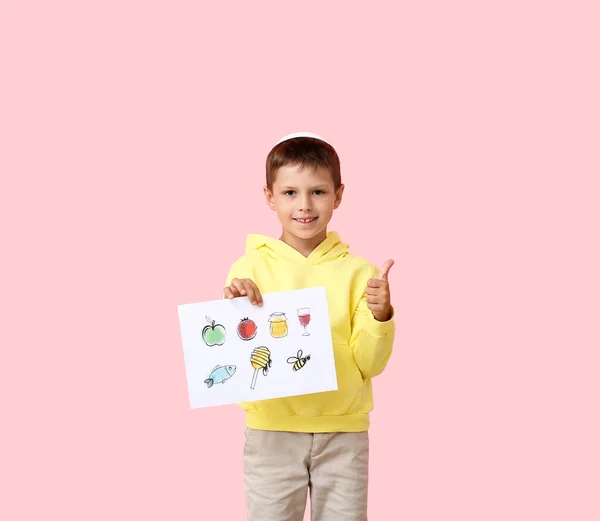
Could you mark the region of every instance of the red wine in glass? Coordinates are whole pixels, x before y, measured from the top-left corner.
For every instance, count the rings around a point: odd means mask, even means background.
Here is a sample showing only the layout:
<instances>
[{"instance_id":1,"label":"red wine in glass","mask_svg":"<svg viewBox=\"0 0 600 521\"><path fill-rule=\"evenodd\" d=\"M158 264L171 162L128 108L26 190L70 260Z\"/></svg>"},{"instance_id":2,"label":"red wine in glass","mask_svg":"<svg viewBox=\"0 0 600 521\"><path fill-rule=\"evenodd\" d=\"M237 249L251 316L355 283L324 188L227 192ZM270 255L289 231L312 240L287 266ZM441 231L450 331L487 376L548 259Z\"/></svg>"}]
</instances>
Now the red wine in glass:
<instances>
[{"instance_id":1,"label":"red wine in glass","mask_svg":"<svg viewBox=\"0 0 600 521\"><path fill-rule=\"evenodd\" d=\"M310 308L301 308L297 310L298 312L298 316L300 324L304 327L304 332L301 336L307 336L311 335L306 330L307 325L310 323L311 317L310 312Z\"/></svg>"}]
</instances>

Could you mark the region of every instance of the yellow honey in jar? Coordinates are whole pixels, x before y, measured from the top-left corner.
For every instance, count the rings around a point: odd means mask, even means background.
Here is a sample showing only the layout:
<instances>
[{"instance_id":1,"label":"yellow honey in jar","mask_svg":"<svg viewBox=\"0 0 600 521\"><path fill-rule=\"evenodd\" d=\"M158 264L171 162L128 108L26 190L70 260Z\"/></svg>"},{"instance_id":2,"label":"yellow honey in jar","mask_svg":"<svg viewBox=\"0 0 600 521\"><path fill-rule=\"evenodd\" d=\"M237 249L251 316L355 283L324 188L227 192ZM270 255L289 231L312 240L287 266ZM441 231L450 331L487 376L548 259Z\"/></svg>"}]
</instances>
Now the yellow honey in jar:
<instances>
[{"instance_id":1,"label":"yellow honey in jar","mask_svg":"<svg viewBox=\"0 0 600 521\"><path fill-rule=\"evenodd\" d=\"M288 333L288 329L287 320L285 314L280 312L276 312L271 314L269 318L270 326L270 334L275 338L280 338L285 337Z\"/></svg>"}]
</instances>

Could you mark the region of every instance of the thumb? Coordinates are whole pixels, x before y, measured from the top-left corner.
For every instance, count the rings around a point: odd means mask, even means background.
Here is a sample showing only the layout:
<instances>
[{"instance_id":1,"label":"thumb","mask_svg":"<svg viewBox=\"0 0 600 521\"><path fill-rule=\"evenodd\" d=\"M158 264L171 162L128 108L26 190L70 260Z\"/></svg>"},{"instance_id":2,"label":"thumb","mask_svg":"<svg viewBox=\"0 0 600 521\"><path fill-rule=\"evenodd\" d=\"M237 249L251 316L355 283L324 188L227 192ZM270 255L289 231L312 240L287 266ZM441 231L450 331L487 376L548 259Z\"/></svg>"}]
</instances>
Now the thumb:
<instances>
[{"instance_id":1,"label":"thumb","mask_svg":"<svg viewBox=\"0 0 600 521\"><path fill-rule=\"evenodd\" d=\"M381 273L379 277L379 278L387 281L388 275L389 272L394 263L394 259L388 259L381 267L380 269Z\"/></svg>"}]
</instances>

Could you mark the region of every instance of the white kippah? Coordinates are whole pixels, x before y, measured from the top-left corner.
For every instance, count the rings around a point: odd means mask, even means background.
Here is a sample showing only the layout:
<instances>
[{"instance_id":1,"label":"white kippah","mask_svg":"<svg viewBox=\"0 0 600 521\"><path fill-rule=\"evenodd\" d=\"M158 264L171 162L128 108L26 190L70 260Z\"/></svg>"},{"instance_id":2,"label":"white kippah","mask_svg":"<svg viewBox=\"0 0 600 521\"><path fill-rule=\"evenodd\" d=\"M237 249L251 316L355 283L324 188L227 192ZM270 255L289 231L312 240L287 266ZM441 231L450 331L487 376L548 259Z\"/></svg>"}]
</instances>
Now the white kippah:
<instances>
[{"instance_id":1,"label":"white kippah","mask_svg":"<svg viewBox=\"0 0 600 521\"><path fill-rule=\"evenodd\" d=\"M276 146L284 141L295 138L300 137L308 137L318 139L325 142L326 143L330 144L324 139L320 136L316 134L309 132L299 132L291 134L285 136L278 141L274 146Z\"/></svg>"}]
</instances>

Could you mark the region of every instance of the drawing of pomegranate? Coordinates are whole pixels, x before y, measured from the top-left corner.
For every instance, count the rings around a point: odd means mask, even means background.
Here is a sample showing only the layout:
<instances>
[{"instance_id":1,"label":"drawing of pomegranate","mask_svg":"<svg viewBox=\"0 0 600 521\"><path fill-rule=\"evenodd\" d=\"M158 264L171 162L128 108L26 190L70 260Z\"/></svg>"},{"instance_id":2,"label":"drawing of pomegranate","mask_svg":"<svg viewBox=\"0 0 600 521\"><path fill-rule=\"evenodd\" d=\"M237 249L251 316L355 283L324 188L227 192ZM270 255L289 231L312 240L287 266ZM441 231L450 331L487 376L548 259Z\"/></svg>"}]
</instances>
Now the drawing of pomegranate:
<instances>
[{"instance_id":1,"label":"drawing of pomegranate","mask_svg":"<svg viewBox=\"0 0 600 521\"><path fill-rule=\"evenodd\" d=\"M237 327L237 332L239 337L243 340L250 340L255 337L257 331L257 327L256 323L252 320L246 317L241 320Z\"/></svg>"}]
</instances>

